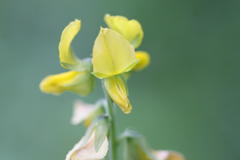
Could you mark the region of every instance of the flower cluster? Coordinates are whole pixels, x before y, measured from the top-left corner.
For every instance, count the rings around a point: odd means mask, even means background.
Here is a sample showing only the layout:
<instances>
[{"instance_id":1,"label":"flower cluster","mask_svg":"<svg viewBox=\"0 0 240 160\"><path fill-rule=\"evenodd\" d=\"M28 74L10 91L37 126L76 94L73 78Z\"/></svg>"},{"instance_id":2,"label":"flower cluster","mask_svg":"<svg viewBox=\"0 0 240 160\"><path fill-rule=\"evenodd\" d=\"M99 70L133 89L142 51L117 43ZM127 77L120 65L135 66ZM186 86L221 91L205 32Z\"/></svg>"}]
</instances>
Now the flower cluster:
<instances>
[{"instance_id":1,"label":"flower cluster","mask_svg":"<svg viewBox=\"0 0 240 160\"><path fill-rule=\"evenodd\" d=\"M72 41L81 29L81 21L77 19L66 26L62 33L59 45L59 53L60 63L63 68L71 70L67 72L48 76L41 82L40 87L43 92L55 94L60 94L66 91L70 91L85 96L89 94L93 90L95 78L104 79L104 84L108 93L114 102L121 108L124 113L128 113L131 111L132 107L128 98L128 95L126 83L126 76L135 71L141 70L149 64L150 60L149 53L142 51L135 51L136 48L140 46L143 38L143 31L139 22L135 20L128 20L127 18L120 16L114 16L106 15L104 19L109 28L101 28L93 46L92 54L92 58L79 59L72 50L71 45Z\"/></svg>"},{"instance_id":2,"label":"flower cluster","mask_svg":"<svg viewBox=\"0 0 240 160\"><path fill-rule=\"evenodd\" d=\"M150 57L148 52L136 50L142 43L144 34L141 24L135 19L130 20L122 16L112 16L107 14L104 18L107 27L101 27L93 46L91 58L78 58L72 48L71 44L81 28L81 21L76 19L66 26L62 32L59 44L59 57L61 66L69 71L66 72L48 76L41 81L40 88L43 92L58 95L66 91L72 92L82 96L86 96L90 94L94 87L96 79L101 79L105 93L105 99L99 101L95 104L87 104L79 100L74 105L73 115L71 121L74 126L83 123L87 128L86 133L67 155L65 160L97 160L104 159L108 152L112 152L110 160L116 160L115 152L118 145L122 143L115 142L125 142L125 160L184 160L183 156L177 152L169 151L153 151L144 145L142 136L133 131L125 131L119 139L116 136L114 129L114 115L112 111L112 103L116 104L126 114L131 112L132 106L128 94L127 80L134 72L142 70L150 64Z\"/></svg>"}]
</instances>

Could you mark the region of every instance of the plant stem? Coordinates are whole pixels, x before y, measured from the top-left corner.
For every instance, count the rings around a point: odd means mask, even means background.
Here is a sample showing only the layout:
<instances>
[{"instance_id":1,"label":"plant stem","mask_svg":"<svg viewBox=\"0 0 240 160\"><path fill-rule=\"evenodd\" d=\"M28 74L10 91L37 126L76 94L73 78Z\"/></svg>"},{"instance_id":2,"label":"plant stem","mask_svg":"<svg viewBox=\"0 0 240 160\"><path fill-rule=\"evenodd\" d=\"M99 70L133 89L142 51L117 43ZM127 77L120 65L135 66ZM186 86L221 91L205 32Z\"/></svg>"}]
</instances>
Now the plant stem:
<instances>
[{"instance_id":1,"label":"plant stem","mask_svg":"<svg viewBox=\"0 0 240 160\"><path fill-rule=\"evenodd\" d=\"M113 102L111 98L108 94L104 86L104 85L103 83L103 88L106 100L107 100L107 106L106 108L109 119L110 126L109 131L108 137L109 141L109 160L117 160L117 141L115 127L115 121L113 109Z\"/></svg>"}]
</instances>

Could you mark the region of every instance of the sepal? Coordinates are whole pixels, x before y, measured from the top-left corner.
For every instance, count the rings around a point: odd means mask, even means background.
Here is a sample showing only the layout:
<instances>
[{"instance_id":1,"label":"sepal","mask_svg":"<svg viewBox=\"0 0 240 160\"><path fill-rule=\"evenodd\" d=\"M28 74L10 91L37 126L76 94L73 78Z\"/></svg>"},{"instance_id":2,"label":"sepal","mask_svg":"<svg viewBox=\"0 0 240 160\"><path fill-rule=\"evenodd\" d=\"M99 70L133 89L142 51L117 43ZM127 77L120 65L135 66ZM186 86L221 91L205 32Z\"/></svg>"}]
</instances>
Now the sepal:
<instances>
[{"instance_id":1,"label":"sepal","mask_svg":"<svg viewBox=\"0 0 240 160\"><path fill-rule=\"evenodd\" d=\"M107 116L103 115L101 116L100 116L95 120L94 121L89 127L86 133L86 140L87 140L92 137L91 136L93 132L96 132L95 137L95 141L94 145L96 150L99 150L99 148L104 141L107 136L109 128L109 120Z\"/></svg>"},{"instance_id":2,"label":"sepal","mask_svg":"<svg viewBox=\"0 0 240 160\"><path fill-rule=\"evenodd\" d=\"M123 133L122 138L123 140L124 138L124 146L125 144L124 153L124 159L127 160L154 160L154 158L146 144L145 140L144 140L143 136L134 131L130 130L127 130Z\"/></svg>"}]
</instances>

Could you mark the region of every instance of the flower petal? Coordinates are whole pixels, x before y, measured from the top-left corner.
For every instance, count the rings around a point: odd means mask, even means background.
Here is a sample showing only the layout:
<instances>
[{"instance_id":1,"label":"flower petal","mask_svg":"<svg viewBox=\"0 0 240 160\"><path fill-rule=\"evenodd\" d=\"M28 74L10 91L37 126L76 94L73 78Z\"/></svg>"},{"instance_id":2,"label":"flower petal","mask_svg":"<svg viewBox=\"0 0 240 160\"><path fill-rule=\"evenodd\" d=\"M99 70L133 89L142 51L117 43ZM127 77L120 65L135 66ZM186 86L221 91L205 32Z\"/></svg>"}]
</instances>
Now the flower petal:
<instances>
[{"instance_id":1,"label":"flower petal","mask_svg":"<svg viewBox=\"0 0 240 160\"><path fill-rule=\"evenodd\" d=\"M72 150L69 151L66 157L66 160L98 160L102 159L106 156L108 149L108 140L106 136L98 151L96 151L94 143L95 143L95 132L92 132L91 136L88 140L86 144L85 142L85 138L87 137L84 137L74 146Z\"/></svg>"},{"instance_id":2,"label":"flower petal","mask_svg":"<svg viewBox=\"0 0 240 160\"><path fill-rule=\"evenodd\" d=\"M132 107L128 98L128 94L127 87L124 81L121 77L117 76L113 76L115 77L111 77L104 80L104 85L109 95L112 99L120 108L126 114L131 112L132 108Z\"/></svg>"},{"instance_id":3,"label":"flower petal","mask_svg":"<svg viewBox=\"0 0 240 160\"><path fill-rule=\"evenodd\" d=\"M83 121L85 126L89 126L95 118L103 114L104 113L103 104L106 101L101 100L99 101L95 104L88 104L80 100L77 100L74 104L73 113L71 121L71 124L76 125L80 124Z\"/></svg>"},{"instance_id":4,"label":"flower petal","mask_svg":"<svg viewBox=\"0 0 240 160\"><path fill-rule=\"evenodd\" d=\"M93 56L92 60L93 66L93 74L99 78L105 78L120 74L129 71L136 65L137 61L135 54L134 49L126 39L118 33L117 32L110 29L105 28L101 28L100 32L95 41L93 49Z\"/></svg>"},{"instance_id":5,"label":"flower petal","mask_svg":"<svg viewBox=\"0 0 240 160\"><path fill-rule=\"evenodd\" d=\"M87 95L92 91L94 84L94 80L90 73L86 71L81 72L75 71L67 71L69 72L59 73L61 74L52 75L48 76L42 80L40 84L40 88L43 92L58 95L64 92L64 91L68 91L76 93L83 96Z\"/></svg>"},{"instance_id":6,"label":"flower petal","mask_svg":"<svg viewBox=\"0 0 240 160\"><path fill-rule=\"evenodd\" d=\"M118 32L124 36L136 49L141 43L143 38L143 31L140 23L136 20L132 19L133 20L129 20L125 17L121 16L112 16L108 14L106 15L105 15L104 19L107 25L112 29Z\"/></svg>"},{"instance_id":7,"label":"flower petal","mask_svg":"<svg viewBox=\"0 0 240 160\"><path fill-rule=\"evenodd\" d=\"M77 57L76 57L71 48L71 45L72 41L77 34L80 30L81 26L81 21L76 19L76 20L69 23L64 29L61 36L59 46L59 54L60 62L62 67L67 69L72 68L70 67L76 65L81 62L80 61Z\"/></svg>"},{"instance_id":8,"label":"flower petal","mask_svg":"<svg viewBox=\"0 0 240 160\"><path fill-rule=\"evenodd\" d=\"M79 100L75 102L74 106L73 115L71 121L72 124L75 125L76 125L87 119L96 108L95 109L95 105L85 103L82 101Z\"/></svg>"},{"instance_id":9,"label":"flower petal","mask_svg":"<svg viewBox=\"0 0 240 160\"><path fill-rule=\"evenodd\" d=\"M155 156L157 160L185 160L184 156L183 155L179 153L174 151L160 150L158 151L154 151L153 153Z\"/></svg>"},{"instance_id":10,"label":"flower petal","mask_svg":"<svg viewBox=\"0 0 240 160\"><path fill-rule=\"evenodd\" d=\"M141 70L145 68L149 65L150 61L150 57L148 53L144 51L136 51L136 57L139 61L138 62L134 67L133 70L135 71L137 71Z\"/></svg>"}]
</instances>

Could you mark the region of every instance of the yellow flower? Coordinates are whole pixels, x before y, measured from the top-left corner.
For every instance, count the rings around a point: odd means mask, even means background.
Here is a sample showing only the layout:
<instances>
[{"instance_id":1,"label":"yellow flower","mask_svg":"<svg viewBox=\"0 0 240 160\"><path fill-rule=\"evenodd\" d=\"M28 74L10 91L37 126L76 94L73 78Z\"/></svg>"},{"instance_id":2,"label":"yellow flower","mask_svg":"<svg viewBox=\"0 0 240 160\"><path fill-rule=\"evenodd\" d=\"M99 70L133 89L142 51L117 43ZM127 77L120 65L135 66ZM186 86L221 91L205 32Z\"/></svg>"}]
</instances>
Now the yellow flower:
<instances>
[{"instance_id":1,"label":"yellow flower","mask_svg":"<svg viewBox=\"0 0 240 160\"><path fill-rule=\"evenodd\" d=\"M124 36L135 48L139 47L142 41L143 37L144 34L140 23L136 20L132 19L133 20L128 20L128 19L122 16L112 16L108 14L106 15L105 15L104 19L106 23L109 27L110 28L118 32Z\"/></svg>"},{"instance_id":2,"label":"yellow flower","mask_svg":"<svg viewBox=\"0 0 240 160\"><path fill-rule=\"evenodd\" d=\"M62 67L68 69L79 64L80 62L80 61L75 55L71 48L71 45L72 41L77 34L80 30L81 26L81 21L76 19L76 20L69 23L64 29L61 35L60 41L58 49L59 49L59 54L60 62Z\"/></svg>"},{"instance_id":3,"label":"yellow flower","mask_svg":"<svg viewBox=\"0 0 240 160\"><path fill-rule=\"evenodd\" d=\"M138 61L135 55L134 49L126 39L121 35L115 31L107 28L102 28L101 27L100 32L95 41L93 49L93 56L92 60L93 66L93 73L96 77L101 78L105 78L109 77L123 73L130 71L136 64Z\"/></svg>"},{"instance_id":4,"label":"yellow flower","mask_svg":"<svg viewBox=\"0 0 240 160\"><path fill-rule=\"evenodd\" d=\"M150 57L148 53L144 51L137 51L136 53L136 57L139 61L138 62L133 69L134 71L138 71L143 69L149 65L150 61Z\"/></svg>"},{"instance_id":5,"label":"yellow flower","mask_svg":"<svg viewBox=\"0 0 240 160\"><path fill-rule=\"evenodd\" d=\"M40 84L40 88L43 92L57 95L63 93L64 91L68 91L76 93L84 96L89 94L92 90L94 81L93 77L88 73L90 72L84 71L80 72L76 71L69 71L67 72L48 76L42 80Z\"/></svg>"},{"instance_id":6,"label":"yellow flower","mask_svg":"<svg viewBox=\"0 0 240 160\"><path fill-rule=\"evenodd\" d=\"M128 98L128 93L126 85L124 81L121 77L117 76L113 76L115 77L109 77L111 78L104 79L104 85L106 89L108 94L111 98L120 108L126 114L131 112L132 108L132 107Z\"/></svg>"}]
</instances>

